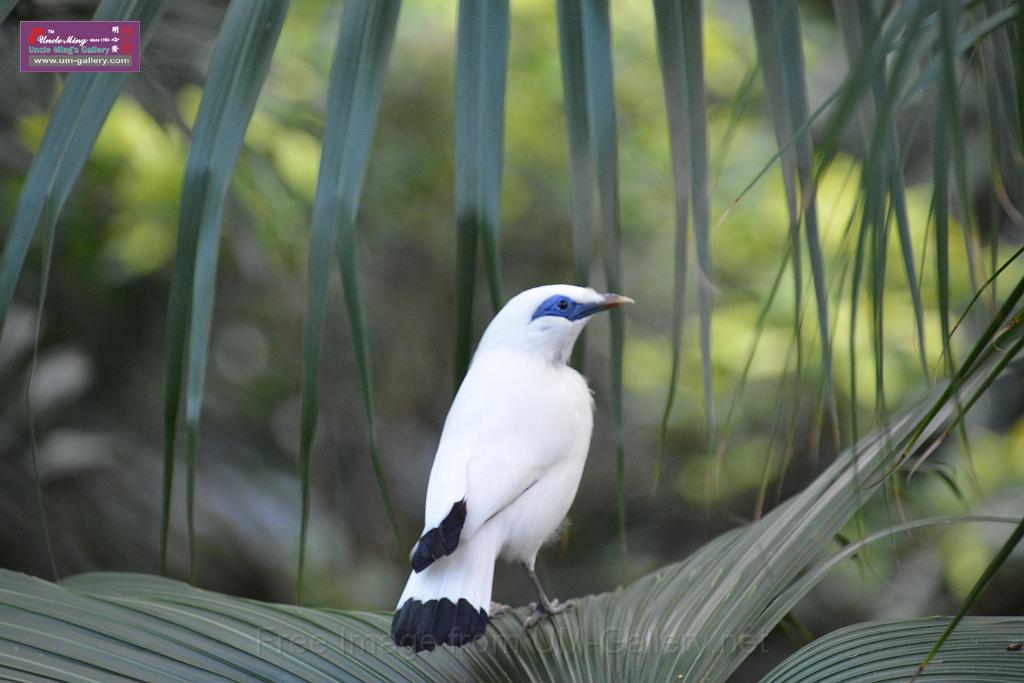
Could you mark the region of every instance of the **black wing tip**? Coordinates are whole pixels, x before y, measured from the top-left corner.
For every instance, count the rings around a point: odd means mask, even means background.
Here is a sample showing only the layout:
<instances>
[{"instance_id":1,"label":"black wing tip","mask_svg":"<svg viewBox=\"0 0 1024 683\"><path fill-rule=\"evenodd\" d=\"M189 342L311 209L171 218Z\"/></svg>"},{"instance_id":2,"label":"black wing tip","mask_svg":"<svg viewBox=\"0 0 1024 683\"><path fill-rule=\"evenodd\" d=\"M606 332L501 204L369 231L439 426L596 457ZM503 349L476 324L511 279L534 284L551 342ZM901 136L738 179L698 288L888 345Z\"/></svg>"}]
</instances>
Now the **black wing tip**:
<instances>
[{"instance_id":1,"label":"black wing tip","mask_svg":"<svg viewBox=\"0 0 1024 683\"><path fill-rule=\"evenodd\" d=\"M437 529L433 529L422 536L417 545L410 559L411 568L418 573L425 569L437 559L433 554L434 538L438 531Z\"/></svg>"},{"instance_id":2,"label":"black wing tip","mask_svg":"<svg viewBox=\"0 0 1024 683\"><path fill-rule=\"evenodd\" d=\"M396 645L411 648L416 652L433 650L439 645L445 644L457 647L469 644L484 635L489 619L487 612L482 608L476 609L464 598L459 598L456 603L448 598L435 599L424 602L410 597L393 616L391 636Z\"/></svg>"},{"instance_id":3,"label":"black wing tip","mask_svg":"<svg viewBox=\"0 0 1024 683\"><path fill-rule=\"evenodd\" d=\"M419 540L410 559L410 563L413 570L418 573L422 571L439 558L451 554L457 548L467 513L466 501L462 499L454 504L450 511L438 526L424 534Z\"/></svg>"}]
</instances>

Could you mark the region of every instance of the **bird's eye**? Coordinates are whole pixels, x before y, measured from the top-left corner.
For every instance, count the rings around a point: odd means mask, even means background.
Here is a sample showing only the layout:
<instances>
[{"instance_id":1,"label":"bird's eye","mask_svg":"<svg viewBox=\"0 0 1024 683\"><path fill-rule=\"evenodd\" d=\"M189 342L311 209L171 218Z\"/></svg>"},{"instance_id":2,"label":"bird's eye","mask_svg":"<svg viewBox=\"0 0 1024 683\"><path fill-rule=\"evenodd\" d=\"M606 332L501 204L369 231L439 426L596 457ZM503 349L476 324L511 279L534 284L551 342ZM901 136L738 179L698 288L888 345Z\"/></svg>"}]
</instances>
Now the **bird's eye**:
<instances>
[{"instance_id":1,"label":"bird's eye","mask_svg":"<svg viewBox=\"0 0 1024 683\"><path fill-rule=\"evenodd\" d=\"M565 298L558 300L556 305L559 310L564 311L568 309L569 305L569 301Z\"/></svg>"}]
</instances>

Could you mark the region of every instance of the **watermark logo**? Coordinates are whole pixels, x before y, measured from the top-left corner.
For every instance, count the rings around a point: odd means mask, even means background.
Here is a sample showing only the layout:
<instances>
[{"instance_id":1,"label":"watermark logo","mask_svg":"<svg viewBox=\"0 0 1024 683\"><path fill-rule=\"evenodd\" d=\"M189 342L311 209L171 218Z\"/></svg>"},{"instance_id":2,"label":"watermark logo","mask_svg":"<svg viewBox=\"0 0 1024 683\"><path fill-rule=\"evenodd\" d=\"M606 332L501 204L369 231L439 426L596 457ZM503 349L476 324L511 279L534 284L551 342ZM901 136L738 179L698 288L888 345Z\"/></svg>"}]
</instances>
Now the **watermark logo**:
<instances>
[{"instance_id":1,"label":"watermark logo","mask_svg":"<svg viewBox=\"0 0 1024 683\"><path fill-rule=\"evenodd\" d=\"M139 72L141 67L140 30L140 21L21 21L20 26L20 72Z\"/></svg>"},{"instance_id":2,"label":"watermark logo","mask_svg":"<svg viewBox=\"0 0 1024 683\"><path fill-rule=\"evenodd\" d=\"M506 657L532 656L551 654L582 656L595 654L599 656L668 656L697 651L705 656L747 654L755 651L768 652L765 641L749 633L725 634L709 637L680 634L671 634L659 637L649 633L627 633L614 628L583 632L564 631L554 639L529 637L523 632L508 635L496 630L489 630L485 636L471 645L471 650L479 654L490 653ZM254 636L249 638L249 646L258 657L281 655L302 658L324 657L334 653L359 656L364 654L374 657L395 655L410 658L429 656L416 654L411 648L397 646L384 633L334 632L322 629L297 630L257 627Z\"/></svg>"}]
</instances>

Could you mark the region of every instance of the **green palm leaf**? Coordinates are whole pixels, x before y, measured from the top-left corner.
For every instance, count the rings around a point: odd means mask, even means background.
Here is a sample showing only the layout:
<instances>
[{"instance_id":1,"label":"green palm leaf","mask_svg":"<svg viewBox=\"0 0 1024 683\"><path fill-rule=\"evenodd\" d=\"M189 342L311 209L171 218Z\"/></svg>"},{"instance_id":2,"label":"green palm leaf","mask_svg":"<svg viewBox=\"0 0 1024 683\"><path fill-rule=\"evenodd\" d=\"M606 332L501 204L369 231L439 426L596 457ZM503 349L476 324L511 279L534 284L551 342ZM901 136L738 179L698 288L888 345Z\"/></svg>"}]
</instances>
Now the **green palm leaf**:
<instances>
[{"instance_id":1,"label":"green palm leaf","mask_svg":"<svg viewBox=\"0 0 1024 683\"><path fill-rule=\"evenodd\" d=\"M182 194L179 234L168 311L168 344L164 426L165 432L163 514L161 542L161 568L166 565L175 439L187 334L188 342L186 417L188 465L187 480L187 507L190 576L194 581L197 571L194 508L195 471L200 416L212 314L222 214L230 180L255 103L267 75L273 50L288 7L288 0L263 3L231 3L211 63L210 70L192 134Z\"/></svg>"},{"instance_id":2,"label":"green palm leaf","mask_svg":"<svg viewBox=\"0 0 1024 683\"><path fill-rule=\"evenodd\" d=\"M17 4L19 0L2 0L0 3L0 22L7 18Z\"/></svg>"},{"instance_id":3,"label":"green palm leaf","mask_svg":"<svg viewBox=\"0 0 1024 683\"><path fill-rule=\"evenodd\" d=\"M835 1L833 5L851 69L870 74L870 96L862 102L858 112L865 141L865 168L863 172L864 216L876 233L887 231L886 199L890 202L891 218L895 220L916 324L918 355L924 377L928 377L924 328L925 309L922 305L909 222L899 141L891 109L885 107L886 93L900 86L899 77L892 86L887 81L885 69L874 68L868 71L864 64L872 59L872 38L880 32L879 18L873 5L867 2L847 2ZM882 349L880 341L876 346L876 370L880 388L882 378L881 363ZM877 307L882 301L882 278L875 278L874 300ZM885 259L884 240L878 240L877 256L881 262L879 270L884 272ZM908 51L916 34L911 33L905 38L902 48ZM883 310L875 310L875 319L880 329ZM855 308L857 288L855 286L850 304ZM856 316L851 316L851 327L855 328ZM876 330L878 339L882 338L880 330Z\"/></svg>"},{"instance_id":4,"label":"green palm leaf","mask_svg":"<svg viewBox=\"0 0 1024 683\"><path fill-rule=\"evenodd\" d=\"M712 441L714 432L711 362L711 279L708 204L707 120L703 68L702 13L700 0L667 0L655 2L658 45L669 124L675 182L676 220L674 289L671 328L672 357L668 393L662 417L658 453L655 466L654 487L657 487L669 420L674 402L679 371L687 267L688 215L692 203L698 263L698 289L700 305L700 342L704 388L704 403L708 440Z\"/></svg>"},{"instance_id":5,"label":"green palm leaf","mask_svg":"<svg viewBox=\"0 0 1024 683\"><path fill-rule=\"evenodd\" d=\"M1024 519L1022 519L1008 538L996 556L992 559L967 596L958 612L943 631L931 649L927 653L919 667L918 671L924 671L958 628L962 628L965 615L984 592L995 575L1024 537Z\"/></svg>"},{"instance_id":6,"label":"green palm leaf","mask_svg":"<svg viewBox=\"0 0 1024 683\"><path fill-rule=\"evenodd\" d=\"M876 621L846 627L821 638L791 656L762 679L762 683L787 683L794 680L803 683L859 683L865 681L880 683L904 683L913 679L920 659L950 621L945 616L923 619ZM1017 649L1021 640L1024 617L977 617L965 620L943 650L946 657L931 664L916 681L983 681L995 683L1017 681L1024 678L1024 658Z\"/></svg>"},{"instance_id":7,"label":"green palm leaf","mask_svg":"<svg viewBox=\"0 0 1024 683\"><path fill-rule=\"evenodd\" d=\"M609 292L623 291L620 250L620 211L619 207L617 118L614 100L612 53L609 7L606 0L582 3L581 28L586 63L585 74L589 127L596 172L605 276ZM618 489L618 516L620 549L624 572L628 576L626 537L625 462L622 368L624 341L624 314L620 307L610 311L610 397L616 453L616 466Z\"/></svg>"},{"instance_id":8,"label":"green palm leaf","mask_svg":"<svg viewBox=\"0 0 1024 683\"><path fill-rule=\"evenodd\" d=\"M570 160L571 190L571 214L573 245L573 282L580 286L589 286L591 262L593 256L594 190L594 160L589 125L590 116L586 94L586 61L584 51L582 19L582 7L579 0L559 0L557 6L561 66ZM585 353L585 336L581 336L574 349L573 363L578 369L582 369Z\"/></svg>"},{"instance_id":9,"label":"green palm leaf","mask_svg":"<svg viewBox=\"0 0 1024 683\"><path fill-rule=\"evenodd\" d=\"M468 368L472 343L472 312L478 235L482 236L493 310L497 311L502 304L499 250L500 198L504 120L504 103L509 27L509 0L459 0L455 145L456 155L455 194L457 233L456 276L456 322L455 383L457 387Z\"/></svg>"},{"instance_id":10,"label":"green palm leaf","mask_svg":"<svg viewBox=\"0 0 1024 683\"><path fill-rule=\"evenodd\" d=\"M787 202L789 207L795 294L796 298L795 335L800 345L801 276L800 224L804 225L816 303L825 393L834 429L838 428L838 416L832 380L826 278L816 208L813 147L810 132L806 127L810 117L808 104L800 24L796 3L786 0L750 1L756 40L778 144L781 150L790 138L794 138L793 147L782 154L782 161ZM798 365L802 363L802 352L797 348Z\"/></svg>"},{"instance_id":11,"label":"green palm leaf","mask_svg":"<svg viewBox=\"0 0 1024 683\"><path fill-rule=\"evenodd\" d=\"M1021 122L1017 114L1018 86L1014 72L1015 51L1011 26L1007 25L995 31L989 39L980 42L979 79L985 90L985 129L989 144L991 173L997 185L997 193L993 193L992 215L997 215L997 204L1016 222L1021 222L1020 207L1024 206L1024 177L1014 155L1021 147ZM999 260L1000 230L994 230L991 235L991 268L995 271ZM995 287L991 291L991 300L994 306L998 300ZM982 23L986 18L983 10L976 25ZM989 8L997 7L996 3L990 3Z\"/></svg>"},{"instance_id":12,"label":"green palm leaf","mask_svg":"<svg viewBox=\"0 0 1024 683\"><path fill-rule=\"evenodd\" d=\"M386 512L399 546L401 541L377 448L371 376L356 265L355 222L379 108L384 75L399 15L400 1L355 0L346 5L331 73L320 175L314 206L312 234L309 253L309 289L304 341L300 457L300 478L302 497L297 594L301 602L309 512L309 461L318 412L318 376L321 360L331 254L337 248L364 403L370 455Z\"/></svg>"},{"instance_id":13,"label":"green palm leaf","mask_svg":"<svg viewBox=\"0 0 1024 683\"><path fill-rule=\"evenodd\" d=\"M939 303L938 307L943 347L943 357L947 370L951 374L955 371L954 360L950 345L949 302L950 293L949 274L949 167L950 160L949 141L952 125L950 112L951 107L936 106L933 133L933 186L934 190L933 209L935 221L936 247L936 265ZM943 4L939 10L942 39L940 45L941 54L942 92L943 99L951 97L954 108L957 100L954 66L954 21L952 5Z\"/></svg>"}]
</instances>

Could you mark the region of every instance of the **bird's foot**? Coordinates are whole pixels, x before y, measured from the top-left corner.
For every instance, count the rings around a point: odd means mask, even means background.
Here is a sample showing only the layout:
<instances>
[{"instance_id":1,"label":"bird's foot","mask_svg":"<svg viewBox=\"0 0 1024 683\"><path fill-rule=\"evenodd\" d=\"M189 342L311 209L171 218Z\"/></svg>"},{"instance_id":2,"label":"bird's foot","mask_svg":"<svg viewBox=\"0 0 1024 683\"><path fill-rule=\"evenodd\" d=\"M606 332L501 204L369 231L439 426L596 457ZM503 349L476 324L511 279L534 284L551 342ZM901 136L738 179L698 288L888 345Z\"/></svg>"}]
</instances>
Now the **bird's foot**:
<instances>
[{"instance_id":1,"label":"bird's foot","mask_svg":"<svg viewBox=\"0 0 1024 683\"><path fill-rule=\"evenodd\" d=\"M550 617L575 607L575 601L570 599L562 603L556 599L546 603L530 603L531 615L524 621L524 629L530 629L538 623L545 617Z\"/></svg>"},{"instance_id":2,"label":"bird's foot","mask_svg":"<svg viewBox=\"0 0 1024 683\"><path fill-rule=\"evenodd\" d=\"M501 616L513 609L511 606L503 603L492 601L490 605L490 609L488 614L489 618L493 619Z\"/></svg>"}]
</instances>

